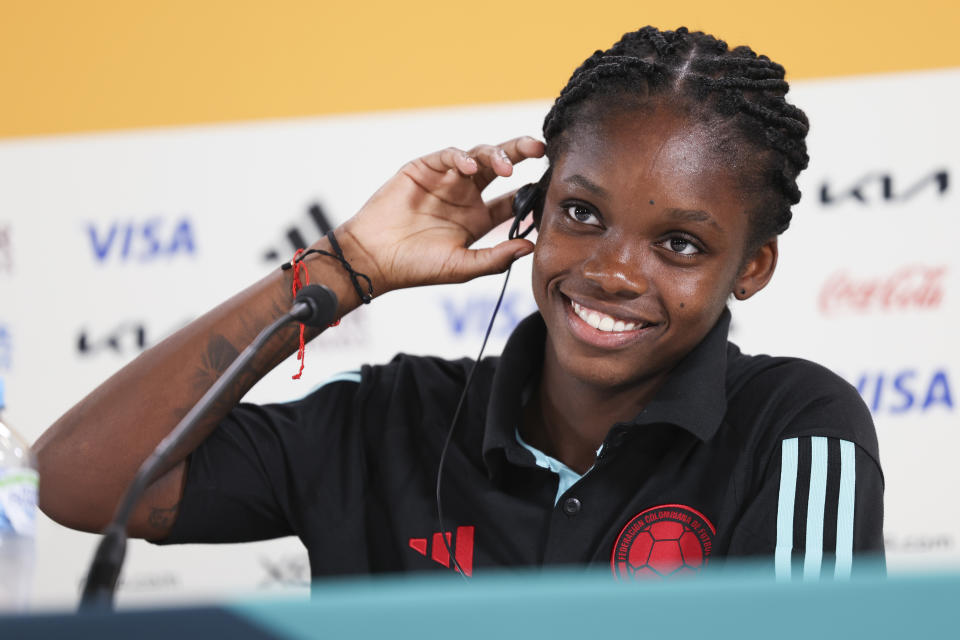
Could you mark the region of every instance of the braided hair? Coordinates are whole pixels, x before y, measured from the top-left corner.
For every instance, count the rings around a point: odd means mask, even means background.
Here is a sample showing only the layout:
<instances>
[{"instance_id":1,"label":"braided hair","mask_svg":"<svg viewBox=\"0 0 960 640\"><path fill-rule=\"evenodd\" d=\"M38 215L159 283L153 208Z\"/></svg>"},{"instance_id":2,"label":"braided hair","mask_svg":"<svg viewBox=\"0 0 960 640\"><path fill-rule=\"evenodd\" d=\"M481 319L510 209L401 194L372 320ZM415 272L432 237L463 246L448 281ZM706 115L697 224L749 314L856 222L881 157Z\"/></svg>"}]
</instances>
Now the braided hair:
<instances>
[{"instance_id":1,"label":"braided hair","mask_svg":"<svg viewBox=\"0 0 960 640\"><path fill-rule=\"evenodd\" d=\"M732 49L723 41L702 32L690 32L685 26L669 32L648 26L626 34L607 51L597 51L576 69L544 120L543 133L551 166L564 147L566 132L581 119L595 117L612 106L626 108L662 102L681 107L704 120L718 120L728 137L721 144L734 144L749 154L750 166L739 171L743 188L758 198L751 212L747 256L767 241L788 228L791 218L791 206L799 201L801 194L795 179L808 163L805 140L810 123L803 111L784 100L789 88L783 67L743 45Z\"/></svg>"}]
</instances>

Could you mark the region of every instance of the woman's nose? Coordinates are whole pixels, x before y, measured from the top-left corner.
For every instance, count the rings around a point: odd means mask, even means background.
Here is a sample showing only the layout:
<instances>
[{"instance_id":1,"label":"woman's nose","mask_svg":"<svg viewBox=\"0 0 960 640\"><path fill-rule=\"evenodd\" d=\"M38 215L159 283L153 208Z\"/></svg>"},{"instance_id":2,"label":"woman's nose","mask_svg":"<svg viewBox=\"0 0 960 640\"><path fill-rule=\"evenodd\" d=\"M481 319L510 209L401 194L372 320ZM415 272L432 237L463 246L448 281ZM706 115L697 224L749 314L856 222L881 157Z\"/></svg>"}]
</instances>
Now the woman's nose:
<instances>
[{"instance_id":1,"label":"woman's nose","mask_svg":"<svg viewBox=\"0 0 960 640\"><path fill-rule=\"evenodd\" d=\"M646 263L649 258L635 239L630 243L610 239L598 243L595 252L583 263L583 274L586 279L592 282L607 295L618 298L631 299L638 297L648 290L649 282L646 273Z\"/></svg>"}]
</instances>

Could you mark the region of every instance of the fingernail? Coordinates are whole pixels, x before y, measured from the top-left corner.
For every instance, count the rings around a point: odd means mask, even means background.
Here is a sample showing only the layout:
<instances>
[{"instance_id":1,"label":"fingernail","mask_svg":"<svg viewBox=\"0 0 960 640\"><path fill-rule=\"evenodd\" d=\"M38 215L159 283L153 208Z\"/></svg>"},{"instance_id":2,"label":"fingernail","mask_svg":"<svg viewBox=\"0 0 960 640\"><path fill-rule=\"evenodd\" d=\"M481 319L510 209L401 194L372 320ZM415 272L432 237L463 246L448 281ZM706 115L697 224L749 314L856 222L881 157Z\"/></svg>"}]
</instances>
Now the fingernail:
<instances>
[{"instance_id":1,"label":"fingernail","mask_svg":"<svg viewBox=\"0 0 960 640\"><path fill-rule=\"evenodd\" d=\"M513 254L513 259L518 259L527 255L532 252L533 248L531 247L525 247L518 250Z\"/></svg>"},{"instance_id":2,"label":"fingernail","mask_svg":"<svg viewBox=\"0 0 960 640\"><path fill-rule=\"evenodd\" d=\"M499 155L506 163L512 165L512 163L509 157L506 152L502 149L500 149Z\"/></svg>"}]
</instances>

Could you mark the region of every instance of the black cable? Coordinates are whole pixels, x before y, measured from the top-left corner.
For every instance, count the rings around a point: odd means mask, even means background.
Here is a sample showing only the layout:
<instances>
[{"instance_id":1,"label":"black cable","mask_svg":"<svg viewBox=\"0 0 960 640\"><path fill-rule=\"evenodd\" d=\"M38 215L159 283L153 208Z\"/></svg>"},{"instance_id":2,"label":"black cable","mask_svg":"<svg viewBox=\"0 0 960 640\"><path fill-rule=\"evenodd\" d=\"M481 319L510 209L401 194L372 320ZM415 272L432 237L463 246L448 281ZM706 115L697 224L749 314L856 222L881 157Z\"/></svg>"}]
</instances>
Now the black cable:
<instances>
[{"instance_id":1,"label":"black cable","mask_svg":"<svg viewBox=\"0 0 960 640\"><path fill-rule=\"evenodd\" d=\"M501 290L489 322L480 350L469 372L442 449L438 466L436 489L437 512L441 537L455 568L462 577L467 581L467 576L460 565L452 547L443 523L441 497L441 485L442 473L447 452L452 439L452 435L462 409L468 390L481 359L506 290L512 268L512 264L507 270Z\"/></svg>"}]
</instances>

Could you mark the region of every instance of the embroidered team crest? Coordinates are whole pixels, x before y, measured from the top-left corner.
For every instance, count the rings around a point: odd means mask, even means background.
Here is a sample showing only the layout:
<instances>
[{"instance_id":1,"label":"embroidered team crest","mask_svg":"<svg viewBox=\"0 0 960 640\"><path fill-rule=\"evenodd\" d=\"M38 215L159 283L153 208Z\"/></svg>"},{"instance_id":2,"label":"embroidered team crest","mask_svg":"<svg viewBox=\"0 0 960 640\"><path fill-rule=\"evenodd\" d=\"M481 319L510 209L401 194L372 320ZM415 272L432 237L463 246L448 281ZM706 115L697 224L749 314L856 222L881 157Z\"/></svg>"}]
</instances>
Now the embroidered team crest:
<instances>
[{"instance_id":1,"label":"embroidered team crest","mask_svg":"<svg viewBox=\"0 0 960 640\"><path fill-rule=\"evenodd\" d=\"M679 575L693 575L707 564L711 552L716 531L711 522L701 513L687 506L678 504L668 504L650 508L634 516L623 528L613 546L611 565L614 576L618 578L664 578Z\"/></svg>"}]
</instances>

